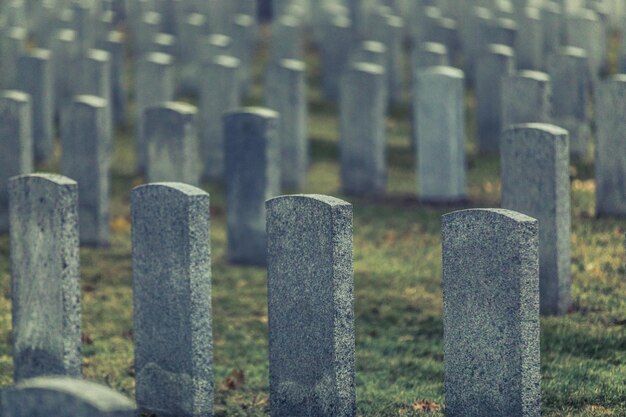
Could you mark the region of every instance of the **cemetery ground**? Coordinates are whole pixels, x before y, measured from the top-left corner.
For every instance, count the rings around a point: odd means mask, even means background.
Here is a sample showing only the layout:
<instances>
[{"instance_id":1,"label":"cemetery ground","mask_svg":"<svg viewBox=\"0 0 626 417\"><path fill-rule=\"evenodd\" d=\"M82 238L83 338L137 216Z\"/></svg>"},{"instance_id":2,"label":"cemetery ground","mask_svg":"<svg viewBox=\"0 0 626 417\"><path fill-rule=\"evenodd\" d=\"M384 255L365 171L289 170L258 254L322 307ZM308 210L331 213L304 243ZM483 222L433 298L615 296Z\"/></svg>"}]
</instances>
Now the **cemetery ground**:
<instances>
[{"instance_id":1,"label":"cemetery ground","mask_svg":"<svg viewBox=\"0 0 626 417\"><path fill-rule=\"evenodd\" d=\"M357 411L358 416L443 416L443 339L441 273L441 214L469 207L498 207L500 198L498 157L477 157L474 137L469 138L468 202L455 206L429 206L417 202L414 160L410 146L409 106L393 108L388 123L388 184L386 196L368 199L340 195L336 109L321 99L316 88L309 91L311 164L306 188L300 192L333 195L351 202L354 208L354 261ZM572 310L564 317L541 317L542 416L626 416L626 284L624 266L624 220L595 218L593 168L590 160L572 162ZM133 398L134 394L130 221L129 201L131 188L143 181L133 173L134 163L131 126L115 138L111 209L112 245L103 249L81 248L83 372L87 379L101 382ZM268 415L267 291L264 268L232 266L226 262L226 212L224 191L219 183L202 184L211 195L211 225L214 357L216 380L215 410L217 416L253 416ZM0 387L12 384L9 236L1 235L0 246ZM472 97L467 95L468 131L472 132ZM257 81L249 103L261 104L261 93ZM43 171L56 170L55 162L39 169ZM314 70L311 86L320 84Z\"/></svg>"}]
</instances>

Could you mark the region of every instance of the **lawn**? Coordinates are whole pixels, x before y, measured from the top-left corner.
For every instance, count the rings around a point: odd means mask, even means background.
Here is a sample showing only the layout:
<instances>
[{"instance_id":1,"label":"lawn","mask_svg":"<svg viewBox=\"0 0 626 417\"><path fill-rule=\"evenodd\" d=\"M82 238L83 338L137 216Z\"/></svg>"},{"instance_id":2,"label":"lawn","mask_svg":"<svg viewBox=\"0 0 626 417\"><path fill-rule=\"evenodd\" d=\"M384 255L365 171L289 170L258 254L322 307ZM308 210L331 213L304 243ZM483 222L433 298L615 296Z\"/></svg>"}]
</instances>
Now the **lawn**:
<instances>
[{"instance_id":1,"label":"lawn","mask_svg":"<svg viewBox=\"0 0 626 417\"><path fill-rule=\"evenodd\" d=\"M388 122L388 194L379 198L358 198L341 195L339 188L337 109L319 96L319 69L314 54L309 52L310 151L312 158L307 187L300 192L328 194L352 202L354 213L354 262L357 408L359 416L443 416L443 345L440 218L447 212L470 207L499 207L500 190L498 157L477 156L473 142L473 98L469 92L466 102L468 125L468 203L462 206L432 207L417 202L414 158L409 147L409 105L392 108ZM626 416L626 281L624 277L624 220L595 218L593 168L590 159L572 163L572 309L566 316L541 318L542 416ZM217 183L202 184L211 196L211 225L215 386L215 408L217 416L259 416L268 414L268 371L266 273L263 268L230 266L226 260L226 211L223 187ZM134 393L132 295L129 191L143 180L133 173L132 126L119 131L115 139L111 204L112 247L103 249L81 248L83 331L83 372L86 379L101 382L131 397ZM0 246L0 387L12 383L9 251L9 236L1 235ZM247 104L261 104L261 65L255 66L255 83ZM39 170L55 170L55 161ZM261 50L258 62L265 57Z\"/></svg>"}]
</instances>

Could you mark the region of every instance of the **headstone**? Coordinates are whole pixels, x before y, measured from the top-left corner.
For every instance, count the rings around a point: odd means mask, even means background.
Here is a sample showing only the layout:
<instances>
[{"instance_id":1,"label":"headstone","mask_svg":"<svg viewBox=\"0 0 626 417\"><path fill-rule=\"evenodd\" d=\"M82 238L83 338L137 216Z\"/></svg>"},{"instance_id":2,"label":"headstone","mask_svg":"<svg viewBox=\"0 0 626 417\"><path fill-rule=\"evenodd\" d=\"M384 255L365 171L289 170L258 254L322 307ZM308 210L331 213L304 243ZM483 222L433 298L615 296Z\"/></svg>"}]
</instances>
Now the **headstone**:
<instances>
[{"instance_id":1,"label":"headstone","mask_svg":"<svg viewBox=\"0 0 626 417\"><path fill-rule=\"evenodd\" d=\"M498 153L500 138L503 128L501 109L502 105L502 80L504 76L512 75L515 67L514 51L509 47L504 45L491 44L479 60L476 67L476 82L475 86L476 108L477 141L479 151L485 153Z\"/></svg>"},{"instance_id":2,"label":"headstone","mask_svg":"<svg viewBox=\"0 0 626 417\"><path fill-rule=\"evenodd\" d=\"M269 70L267 76L266 107L276 111L281 115L278 122L278 135L281 149L280 156L281 188L290 190L301 189L305 184L308 167L308 147L307 120L308 114L305 79L305 62L285 59L272 66Z\"/></svg>"},{"instance_id":3,"label":"headstone","mask_svg":"<svg viewBox=\"0 0 626 417\"><path fill-rule=\"evenodd\" d=\"M473 82L475 65L478 57L482 55L483 50L491 41L488 37L490 28L492 24L493 15L489 9L485 7L476 6L471 8L470 13L467 19L465 34L462 38L464 42L463 48L464 52L464 59L463 70L469 81Z\"/></svg>"},{"instance_id":4,"label":"headstone","mask_svg":"<svg viewBox=\"0 0 626 417\"><path fill-rule=\"evenodd\" d=\"M273 21L271 29L270 48L270 62L278 62L283 59L302 60L304 57L302 33L303 29L299 20L293 16L288 15L284 15Z\"/></svg>"},{"instance_id":5,"label":"headstone","mask_svg":"<svg viewBox=\"0 0 626 417\"><path fill-rule=\"evenodd\" d=\"M233 19L231 32L233 40L232 55L240 60L240 67L238 72L239 76L240 92L243 96L249 90L251 79L250 81L254 49L256 41L256 34L257 26L253 16L244 14L237 14Z\"/></svg>"},{"instance_id":6,"label":"headstone","mask_svg":"<svg viewBox=\"0 0 626 417\"><path fill-rule=\"evenodd\" d=\"M93 47L96 33L95 32L96 26L88 3L84 1L76 1L71 3L72 17L72 28L77 34L77 40L79 43L79 50L83 53Z\"/></svg>"},{"instance_id":7,"label":"headstone","mask_svg":"<svg viewBox=\"0 0 626 417\"><path fill-rule=\"evenodd\" d=\"M17 87L17 75L18 71L17 64L18 58L26 51L27 31L22 27L13 27L4 30L0 36L0 54L4 58L0 60L0 85L4 89L12 89Z\"/></svg>"},{"instance_id":8,"label":"headstone","mask_svg":"<svg viewBox=\"0 0 626 417\"><path fill-rule=\"evenodd\" d=\"M209 212L209 195L200 189L181 183L158 183L136 187L131 194L133 262L133 288L136 400L139 410L165 417L212 417L213 395L213 360L211 310L211 278Z\"/></svg>"},{"instance_id":9,"label":"headstone","mask_svg":"<svg viewBox=\"0 0 626 417\"><path fill-rule=\"evenodd\" d=\"M143 140L147 147L147 182L160 182L169 181L182 182L196 187L199 183L198 154L198 138L196 124L196 107L182 102L168 102L146 108L143 120L143 132L145 136Z\"/></svg>"},{"instance_id":10,"label":"headstone","mask_svg":"<svg viewBox=\"0 0 626 417\"><path fill-rule=\"evenodd\" d=\"M596 145L595 170L596 190L596 212L598 216L626 216L626 162L624 156L626 152L626 101L626 75L619 74L603 82L598 86L595 99Z\"/></svg>"},{"instance_id":11,"label":"headstone","mask_svg":"<svg viewBox=\"0 0 626 417\"><path fill-rule=\"evenodd\" d=\"M110 94L113 119L116 125L124 124L126 116L127 103L125 87L125 79L124 74L125 70L124 63L125 54L124 33L117 31L112 31L107 33L105 38L96 42L96 47L109 53L111 63L110 86L111 90Z\"/></svg>"},{"instance_id":12,"label":"headstone","mask_svg":"<svg viewBox=\"0 0 626 417\"><path fill-rule=\"evenodd\" d=\"M380 11L372 16L372 21L371 38L376 41L383 43L386 47L385 62L385 74L387 86L388 97L391 102L396 103L401 102L403 90L402 67L402 58L404 25L403 21L400 17L391 15L383 11ZM388 8L382 8L383 10Z\"/></svg>"},{"instance_id":13,"label":"headstone","mask_svg":"<svg viewBox=\"0 0 626 417\"><path fill-rule=\"evenodd\" d=\"M445 394L446 416L504 416L539 417L541 396L540 353L538 224L535 219L513 211L497 209L472 209L446 214L442 219L443 265Z\"/></svg>"},{"instance_id":14,"label":"headstone","mask_svg":"<svg viewBox=\"0 0 626 417\"><path fill-rule=\"evenodd\" d=\"M564 24L565 18L563 13L561 4L557 1L545 1L541 11L541 19L543 23L542 29L543 35L543 51L544 57L548 57L559 51L564 35Z\"/></svg>"},{"instance_id":15,"label":"headstone","mask_svg":"<svg viewBox=\"0 0 626 417\"><path fill-rule=\"evenodd\" d=\"M46 161L51 158L53 150L53 107L54 103L53 84L53 77L50 51L42 49L34 49L30 53L19 58L17 66L17 89L25 92L30 95L32 107L32 130L35 154L35 161L40 162Z\"/></svg>"},{"instance_id":16,"label":"headstone","mask_svg":"<svg viewBox=\"0 0 626 417\"><path fill-rule=\"evenodd\" d=\"M158 53L148 53L137 63L136 80L136 106L137 110L136 125L136 145L135 149L137 169L141 173L145 172L147 160L147 143L143 142L144 137L143 128L143 116L146 109L151 106L164 102L172 100L174 96L175 83L174 79L173 58L169 55Z\"/></svg>"},{"instance_id":17,"label":"headstone","mask_svg":"<svg viewBox=\"0 0 626 417\"><path fill-rule=\"evenodd\" d=\"M79 377L81 373L81 337L78 214L77 182L63 176L51 174L32 174L12 178L9 183L9 194L12 307L14 381L45 375L66 375Z\"/></svg>"},{"instance_id":18,"label":"headstone","mask_svg":"<svg viewBox=\"0 0 626 417\"><path fill-rule=\"evenodd\" d=\"M90 95L78 95L63 115L60 137L62 149L60 168L62 174L68 177L77 179L79 190L79 224L80 240L82 244L93 246L107 246L109 242L109 215L110 171L112 152L112 139L108 120L107 103L103 98Z\"/></svg>"},{"instance_id":19,"label":"headstone","mask_svg":"<svg viewBox=\"0 0 626 417\"><path fill-rule=\"evenodd\" d=\"M515 47L515 52L518 70L534 70L539 71L543 69L543 49L544 47L541 15L539 10L535 8L526 7L520 17L519 26L516 38Z\"/></svg>"},{"instance_id":20,"label":"headstone","mask_svg":"<svg viewBox=\"0 0 626 417\"><path fill-rule=\"evenodd\" d=\"M64 377L39 377L24 380L16 385L5 389L1 392L0 413L5 417L45 417L54 416L83 417L133 417L135 410L134 403L122 395L105 386L79 379Z\"/></svg>"},{"instance_id":21,"label":"headstone","mask_svg":"<svg viewBox=\"0 0 626 417\"><path fill-rule=\"evenodd\" d=\"M75 88L76 78L81 76L80 69L77 69L78 65L79 45L76 37L77 35L75 31L68 29L57 30L50 43L50 46L53 71L55 117L58 119L66 107L70 105L75 92Z\"/></svg>"},{"instance_id":22,"label":"headstone","mask_svg":"<svg viewBox=\"0 0 626 417\"><path fill-rule=\"evenodd\" d=\"M546 73L534 71L521 71L512 75L504 76L501 81L502 103L501 107L502 115L502 127L505 129L512 124L531 123L546 123L550 121L552 112L551 103L551 91L550 78Z\"/></svg>"},{"instance_id":23,"label":"headstone","mask_svg":"<svg viewBox=\"0 0 626 417\"><path fill-rule=\"evenodd\" d=\"M76 75L79 77L78 84L74 87L73 92L76 95L91 95L103 98L105 102L104 110L105 114L106 127L109 132L113 132L113 115L111 107L112 103L111 96L112 92L111 83L111 75L112 71L110 54L104 50L90 49L79 59L80 73Z\"/></svg>"},{"instance_id":24,"label":"headstone","mask_svg":"<svg viewBox=\"0 0 626 417\"><path fill-rule=\"evenodd\" d=\"M385 45L381 42L368 40L370 41L362 41L352 52L351 59L351 63L362 62L378 65L384 68L386 64L386 57L385 57L387 50Z\"/></svg>"},{"instance_id":25,"label":"headstone","mask_svg":"<svg viewBox=\"0 0 626 417\"><path fill-rule=\"evenodd\" d=\"M414 131L417 136L417 172L418 194L421 201L440 203L457 202L465 199L466 175L466 167L464 121L464 75L462 71L451 67L440 66L428 68L417 73L414 96L414 121L417 126Z\"/></svg>"},{"instance_id":26,"label":"headstone","mask_svg":"<svg viewBox=\"0 0 626 417\"><path fill-rule=\"evenodd\" d=\"M590 74L588 69L587 56L583 49L572 47L565 47L548 58L547 70L552 84L552 117L554 124L564 128L570 133L570 151L572 156L583 157L588 156L591 131L588 114Z\"/></svg>"},{"instance_id":27,"label":"headstone","mask_svg":"<svg viewBox=\"0 0 626 417\"><path fill-rule=\"evenodd\" d=\"M197 81L198 65L197 54L200 49L202 40L205 35L206 25L206 17L198 13L190 13L183 21L180 27L180 44L185 46L180 49L179 71L180 84L177 89L183 94L191 95L197 93L198 88Z\"/></svg>"},{"instance_id":28,"label":"headstone","mask_svg":"<svg viewBox=\"0 0 626 417\"><path fill-rule=\"evenodd\" d=\"M499 44L514 48L516 44L516 40L518 33L518 25L515 20L508 18L500 17L493 20L489 26L488 24L487 31L488 34L487 39L488 43L495 44Z\"/></svg>"},{"instance_id":29,"label":"headstone","mask_svg":"<svg viewBox=\"0 0 626 417\"><path fill-rule=\"evenodd\" d=\"M591 77L594 82L598 80L602 72L607 71L607 37L603 22L598 17L594 11L587 9L582 9L574 13L567 16L566 23L567 45L581 48L585 50L587 54Z\"/></svg>"},{"instance_id":30,"label":"headstone","mask_svg":"<svg viewBox=\"0 0 626 417\"><path fill-rule=\"evenodd\" d=\"M269 354L270 372L270 415L277 417L285 416L354 417L356 413L355 394L355 350L352 254L352 205L333 197L318 195L293 195L274 198L267 202Z\"/></svg>"},{"instance_id":31,"label":"headstone","mask_svg":"<svg viewBox=\"0 0 626 417\"><path fill-rule=\"evenodd\" d=\"M562 128L547 124L526 124L511 126L502 134L501 149L502 207L520 212L537 219L539 223L540 285L541 313L547 315L561 315L567 313L570 305L570 232L571 226L569 168L569 144L568 133Z\"/></svg>"},{"instance_id":32,"label":"headstone","mask_svg":"<svg viewBox=\"0 0 626 417\"><path fill-rule=\"evenodd\" d=\"M135 34L136 38L135 41L135 45L138 56L148 52L156 34L160 32L161 24L161 16L159 13L151 12L147 12L141 16L141 17L137 22Z\"/></svg>"},{"instance_id":33,"label":"headstone","mask_svg":"<svg viewBox=\"0 0 626 417\"><path fill-rule=\"evenodd\" d=\"M32 172L34 165L34 158L31 127L31 108L30 97L21 91L6 90L0 97L0 233L9 232L9 203L8 182L9 178L19 175L28 174Z\"/></svg>"},{"instance_id":34,"label":"headstone","mask_svg":"<svg viewBox=\"0 0 626 417\"><path fill-rule=\"evenodd\" d=\"M210 62L205 65L201 79L199 127L200 139L200 148L202 171L202 178L212 180L222 180L224 173L224 131L222 121L223 114L227 111L239 107L240 101L240 89L238 73L240 66L240 61L236 58L230 56L218 55Z\"/></svg>"},{"instance_id":35,"label":"headstone","mask_svg":"<svg viewBox=\"0 0 626 417\"><path fill-rule=\"evenodd\" d=\"M179 49L180 48L177 44L176 37L172 35L167 33L163 33L159 32L154 37L149 47L150 52L155 52L167 54L177 58L180 56Z\"/></svg>"},{"instance_id":36,"label":"headstone","mask_svg":"<svg viewBox=\"0 0 626 417\"><path fill-rule=\"evenodd\" d=\"M372 195L381 194L385 192L387 174L385 121L387 96L384 73L384 69L378 65L365 63L354 63L346 71L341 82L339 114L340 124L340 168L341 188L343 193L355 195Z\"/></svg>"},{"instance_id":37,"label":"headstone","mask_svg":"<svg viewBox=\"0 0 626 417\"><path fill-rule=\"evenodd\" d=\"M444 44L432 42L424 42L413 49L412 58L411 70L414 74L418 69L422 69L433 66L445 66L449 64L448 51Z\"/></svg>"},{"instance_id":38,"label":"headstone","mask_svg":"<svg viewBox=\"0 0 626 417\"><path fill-rule=\"evenodd\" d=\"M332 20L325 25L322 32L323 39L320 45L320 58L323 78L322 85L324 95L327 99L336 100L339 94L339 81L341 77L348 60L353 40L351 22L346 18L342 16L335 16Z\"/></svg>"},{"instance_id":39,"label":"headstone","mask_svg":"<svg viewBox=\"0 0 626 417\"><path fill-rule=\"evenodd\" d=\"M228 241L227 254L229 262L244 264L259 265L266 265L266 253L265 201L278 195L280 191L280 168L279 164L280 146L277 133L279 115L274 111L263 108L245 108L226 113L223 120L225 147L225 182L227 217L227 237Z\"/></svg>"}]
</instances>

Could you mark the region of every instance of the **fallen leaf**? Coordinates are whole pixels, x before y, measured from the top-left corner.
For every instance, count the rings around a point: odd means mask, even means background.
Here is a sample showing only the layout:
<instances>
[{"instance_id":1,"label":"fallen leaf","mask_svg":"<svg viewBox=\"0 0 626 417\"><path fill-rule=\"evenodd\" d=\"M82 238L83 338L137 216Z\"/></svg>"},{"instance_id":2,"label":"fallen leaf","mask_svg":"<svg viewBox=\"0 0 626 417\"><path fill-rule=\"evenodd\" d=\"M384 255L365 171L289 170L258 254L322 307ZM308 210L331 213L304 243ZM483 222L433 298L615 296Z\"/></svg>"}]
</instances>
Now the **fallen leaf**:
<instances>
[{"instance_id":1,"label":"fallen leaf","mask_svg":"<svg viewBox=\"0 0 626 417\"><path fill-rule=\"evenodd\" d=\"M239 369L235 369L223 380L220 386L221 390L225 391L230 390L235 390L239 388L245 384L245 378L244 371Z\"/></svg>"}]
</instances>

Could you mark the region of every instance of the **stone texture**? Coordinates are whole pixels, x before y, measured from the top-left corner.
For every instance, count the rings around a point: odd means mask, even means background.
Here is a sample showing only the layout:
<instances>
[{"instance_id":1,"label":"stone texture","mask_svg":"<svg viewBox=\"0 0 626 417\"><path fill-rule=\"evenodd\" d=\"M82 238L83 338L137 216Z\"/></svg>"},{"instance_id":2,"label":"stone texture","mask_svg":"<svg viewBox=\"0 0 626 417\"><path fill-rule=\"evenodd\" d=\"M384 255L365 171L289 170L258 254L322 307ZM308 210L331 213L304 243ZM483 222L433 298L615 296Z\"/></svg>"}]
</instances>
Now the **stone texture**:
<instances>
[{"instance_id":1,"label":"stone texture","mask_svg":"<svg viewBox=\"0 0 626 417\"><path fill-rule=\"evenodd\" d=\"M505 76L502 80L502 104L501 108L502 114L502 128L507 129L510 125L526 123L546 123L550 122L552 109L551 108L551 88L550 79L548 75L542 72L532 71L521 71L509 76Z\"/></svg>"},{"instance_id":2,"label":"stone texture","mask_svg":"<svg viewBox=\"0 0 626 417\"><path fill-rule=\"evenodd\" d=\"M588 155L591 136L591 130L588 113L589 98L588 94L590 79L586 53L581 48L568 47L560 49L559 53L551 55L548 59L547 69L552 85L552 115L553 123L566 129L570 134L570 151L572 156L584 157Z\"/></svg>"},{"instance_id":3,"label":"stone texture","mask_svg":"<svg viewBox=\"0 0 626 417\"><path fill-rule=\"evenodd\" d=\"M168 102L147 108L143 118L144 125L143 132L145 136L143 140L147 147L147 182L154 182L171 181L182 182L195 186L199 184L198 153L198 138L196 126L196 107L182 102Z\"/></svg>"},{"instance_id":4,"label":"stone texture","mask_svg":"<svg viewBox=\"0 0 626 417\"><path fill-rule=\"evenodd\" d=\"M466 175L465 136L464 131L464 75L462 71L451 67L440 66L426 69L417 74L414 97L414 117L417 148L417 173L418 195L421 200L429 202L453 202L465 199Z\"/></svg>"},{"instance_id":5,"label":"stone texture","mask_svg":"<svg viewBox=\"0 0 626 417\"><path fill-rule=\"evenodd\" d=\"M476 82L475 86L476 108L477 141L479 151L483 153L498 153L500 138L503 129L501 116L502 96L502 77L513 74L515 66L514 54L512 49L504 45L497 45L493 44L488 46L486 51L478 61L476 65Z\"/></svg>"},{"instance_id":6,"label":"stone texture","mask_svg":"<svg viewBox=\"0 0 626 417\"><path fill-rule=\"evenodd\" d=\"M569 140L567 131L559 127L546 124L513 125L502 134L501 151L502 207L520 212L535 218L539 221L539 240L541 313L547 315L559 315L567 313L570 305L570 231L571 227L569 167Z\"/></svg>"},{"instance_id":7,"label":"stone texture","mask_svg":"<svg viewBox=\"0 0 626 417\"><path fill-rule=\"evenodd\" d=\"M50 51L42 49L33 49L30 53L19 58L17 66L17 89L25 92L30 95L32 107L32 130L35 154L35 160L39 162L46 161L51 158L53 150L53 109L54 101L53 78Z\"/></svg>"},{"instance_id":8,"label":"stone texture","mask_svg":"<svg viewBox=\"0 0 626 417\"><path fill-rule=\"evenodd\" d=\"M83 380L65 377L38 377L25 380L14 386L1 391L1 399L0 413L4 417L45 417L56 416L79 417L133 417L135 410L134 403L122 395L105 386Z\"/></svg>"},{"instance_id":9,"label":"stone texture","mask_svg":"<svg viewBox=\"0 0 626 417\"><path fill-rule=\"evenodd\" d=\"M270 407L272 416L315 416L324 417L355 416L355 351L352 252L352 206L347 202L331 197L319 195L291 195L272 199L267 202L269 347L270 371Z\"/></svg>"},{"instance_id":10,"label":"stone texture","mask_svg":"<svg viewBox=\"0 0 626 417\"><path fill-rule=\"evenodd\" d=\"M148 53L137 63L136 80L136 134L135 138L136 142L135 150L137 169L140 173L145 173L147 161L147 143L144 142L143 121L144 113L147 108L173 99L175 87L173 59L170 55L159 53Z\"/></svg>"},{"instance_id":11,"label":"stone texture","mask_svg":"<svg viewBox=\"0 0 626 417\"><path fill-rule=\"evenodd\" d=\"M442 220L443 264L445 395L446 417L483 417L504 416L539 417L541 396L539 302L538 224L536 220L516 212L498 209L475 209L460 211L444 215Z\"/></svg>"},{"instance_id":12,"label":"stone texture","mask_svg":"<svg viewBox=\"0 0 626 417\"><path fill-rule=\"evenodd\" d=\"M201 77L199 126L200 140L200 149L202 161L202 178L212 180L222 180L224 175L224 131L222 123L223 114L227 111L239 107L240 103L240 81L238 73L240 66L240 61L232 56L218 55L210 62L205 65L203 72L206 76Z\"/></svg>"},{"instance_id":13,"label":"stone texture","mask_svg":"<svg viewBox=\"0 0 626 417\"><path fill-rule=\"evenodd\" d=\"M88 95L75 96L74 101L63 115L60 137L62 152L60 167L61 173L68 177L77 179L79 190L79 222L80 240L82 244L93 246L107 246L109 242L109 206L110 184L110 170L112 155L112 137L109 124L106 100L100 97Z\"/></svg>"},{"instance_id":14,"label":"stone texture","mask_svg":"<svg viewBox=\"0 0 626 417\"><path fill-rule=\"evenodd\" d=\"M9 178L19 175L32 173L34 165L34 160L31 125L31 105L29 96L22 92L11 90L5 90L0 97L0 233L9 232L9 201L8 184Z\"/></svg>"},{"instance_id":15,"label":"stone texture","mask_svg":"<svg viewBox=\"0 0 626 417\"><path fill-rule=\"evenodd\" d=\"M213 360L211 310L211 276L210 253L209 195L200 189L181 183L156 183L137 187L131 192L134 326L136 388L136 402L140 410L155 413L162 417L212 417L213 395Z\"/></svg>"},{"instance_id":16,"label":"stone texture","mask_svg":"<svg viewBox=\"0 0 626 417\"><path fill-rule=\"evenodd\" d=\"M227 217L227 237L228 241L227 256L230 262L243 264L266 265L266 225L265 201L280 194L280 167L279 163L280 147L277 129L279 114L266 108L241 108L227 113L224 117L225 157L225 182Z\"/></svg>"},{"instance_id":17,"label":"stone texture","mask_svg":"<svg viewBox=\"0 0 626 417\"><path fill-rule=\"evenodd\" d=\"M308 112L306 92L306 84L305 62L293 60L282 60L270 68L267 75L266 88L266 106L278 112L280 116L278 123L278 135L281 149L280 154L281 188L286 189L301 189L305 184L308 167L308 133L307 128Z\"/></svg>"},{"instance_id":18,"label":"stone texture","mask_svg":"<svg viewBox=\"0 0 626 417\"><path fill-rule=\"evenodd\" d=\"M377 65L365 63L353 63L345 73L341 83L340 106L340 172L342 192L355 195L371 195L384 193L386 186L386 143L385 126L386 104L386 83L384 75L384 68Z\"/></svg>"},{"instance_id":19,"label":"stone texture","mask_svg":"<svg viewBox=\"0 0 626 417\"><path fill-rule=\"evenodd\" d=\"M51 174L33 174L12 178L9 183L10 240L11 266L14 380L19 381L25 378L47 375L81 376L81 357L80 350L81 340L78 214L77 182L63 176Z\"/></svg>"},{"instance_id":20,"label":"stone texture","mask_svg":"<svg viewBox=\"0 0 626 417\"><path fill-rule=\"evenodd\" d=\"M596 144L595 169L596 191L596 212L598 216L626 216L626 117L626 75L622 74L613 77L601 83L597 88L595 100Z\"/></svg>"}]
</instances>

